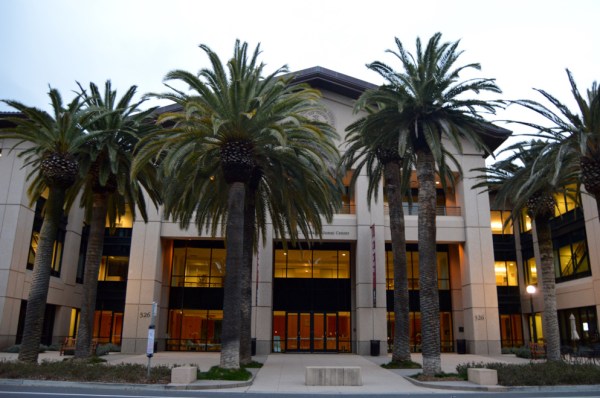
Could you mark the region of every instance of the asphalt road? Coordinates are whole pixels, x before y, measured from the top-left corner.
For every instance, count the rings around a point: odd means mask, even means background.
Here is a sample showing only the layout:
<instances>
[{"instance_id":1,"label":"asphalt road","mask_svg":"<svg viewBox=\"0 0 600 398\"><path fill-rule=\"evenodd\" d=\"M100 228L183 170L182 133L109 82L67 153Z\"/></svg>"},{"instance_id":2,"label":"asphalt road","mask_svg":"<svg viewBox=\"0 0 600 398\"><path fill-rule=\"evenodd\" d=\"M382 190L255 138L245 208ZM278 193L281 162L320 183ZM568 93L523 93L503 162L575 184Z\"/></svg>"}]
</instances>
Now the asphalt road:
<instances>
[{"instance_id":1,"label":"asphalt road","mask_svg":"<svg viewBox=\"0 0 600 398\"><path fill-rule=\"evenodd\" d=\"M101 398L148 398L152 397L173 398L189 397L200 398L260 398L264 397L273 398L331 398L333 394L319 394L275 393L271 394L261 393L252 393L220 391L187 391L165 390L133 389L86 387L39 386L39 387L11 385L0 385L0 398ZM558 397L595 397L600 398L600 391L561 391L511 392L491 393L475 392L467 393L458 391L453 393L444 392L432 394L428 393L422 394L386 394L368 395L369 398L383 398L415 396L421 398L472 398L484 395L497 398ZM351 397L363 397L365 394L347 394Z\"/></svg>"}]
</instances>

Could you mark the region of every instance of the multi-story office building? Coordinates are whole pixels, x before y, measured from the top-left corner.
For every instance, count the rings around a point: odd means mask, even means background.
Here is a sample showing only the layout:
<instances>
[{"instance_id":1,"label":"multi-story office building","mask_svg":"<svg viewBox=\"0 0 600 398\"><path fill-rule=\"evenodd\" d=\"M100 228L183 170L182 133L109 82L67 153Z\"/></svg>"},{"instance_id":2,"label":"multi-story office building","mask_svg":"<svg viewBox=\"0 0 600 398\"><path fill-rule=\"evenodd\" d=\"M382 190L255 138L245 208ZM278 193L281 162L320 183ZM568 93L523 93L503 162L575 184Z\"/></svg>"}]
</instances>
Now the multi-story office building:
<instances>
[{"instance_id":1,"label":"multi-story office building","mask_svg":"<svg viewBox=\"0 0 600 398\"><path fill-rule=\"evenodd\" d=\"M377 340L382 354L393 335L393 285L389 222L382 188L377 203L366 203L367 177L361 175L354 187L347 186L343 211L324 227L322 237L308 248L286 248L270 229L253 261L252 332L258 353L281 352L342 352L369 353ZM175 221L164 219L162 209L151 209L148 223L124 217L113 236L107 232L100 272L94 335L100 343L120 344L124 352L144 352L153 302L158 304L156 336L159 350L220 350L225 251L223 238L200 235L195 226L183 231ZM490 212L489 196L474 190L471 169L484 166L485 155L465 141L462 154L456 155L465 174L452 189L438 192L437 241L442 352L465 348L469 353L498 354L503 346L519 345L528 339L529 297L524 292L525 283L533 281L532 264L527 275L519 264L530 264L534 255L531 234L497 235L497 219L503 212ZM16 151L9 151L15 142L0 139L0 227L0 349L20 341L44 199L30 207L26 195L26 171ZM558 287L561 318L574 311L582 330L597 331L596 307L600 301L597 284L600 264L598 217L586 196L575 220L556 224L568 241L557 238L557 252L566 254L567 246L577 256L577 266L562 266ZM83 262L87 234L81 209L72 209L64 219L56 246L45 321L43 343L55 343L76 333L82 290ZM340 148L343 152L344 129L358 117L353 111L354 101L370 84L320 67L299 71L296 79L322 90L325 111L313 115L333 125L341 135ZM409 273L411 348L420 350L420 329L416 204L407 204L405 209ZM499 128L485 138L492 149L498 148L510 132ZM535 312L541 311L541 301L534 296ZM579 249L587 237L586 249ZM587 250L584 265L582 250ZM419 189L415 182L413 194Z\"/></svg>"}]
</instances>

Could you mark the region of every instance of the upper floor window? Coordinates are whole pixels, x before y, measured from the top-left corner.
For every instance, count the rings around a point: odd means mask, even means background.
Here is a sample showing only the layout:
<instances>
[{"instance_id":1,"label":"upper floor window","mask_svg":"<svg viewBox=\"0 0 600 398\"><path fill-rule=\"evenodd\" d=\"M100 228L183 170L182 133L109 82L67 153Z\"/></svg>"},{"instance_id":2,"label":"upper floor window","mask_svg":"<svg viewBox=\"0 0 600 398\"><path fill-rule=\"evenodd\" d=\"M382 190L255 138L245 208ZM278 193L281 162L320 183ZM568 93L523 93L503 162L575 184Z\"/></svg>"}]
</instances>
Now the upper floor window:
<instances>
[{"instance_id":1,"label":"upper floor window","mask_svg":"<svg viewBox=\"0 0 600 398\"><path fill-rule=\"evenodd\" d=\"M555 249L554 256L556 278L560 280L562 278L570 279L578 277L588 276L590 273L590 267L587 246L585 240L579 240L581 241L569 242Z\"/></svg>"},{"instance_id":2,"label":"upper floor window","mask_svg":"<svg viewBox=\"0 0 600 398\"><path fill-rule=\"evenodd\" d=\"M496 286L518 286L517 265L515 261L495 261Z\"/></svg>"},{"instance_id":3,"label":"upper floor window","mask_svg":"<svg viewBox=\"0 0 600 398\"><path fill-rule=\"evenodd\" d=\"M562 215L571 211L578 207L579 207L579 200L575 185L567 186L565 191L554 195L555 201L556 199L555 217Z\"/></svg>"},{"instance_id":4,"label":"upper floor window","mask_svg":"<svg viewBox=\"0 0 600 398\"><path fill-rule=\"evenodd\" d=\"M102 281L121 282L126 281L127 278L129 258L122 256L102 256L101 262L99 270L98 281Z\"/></svg>"},{"instance_id":5,"label":"upper floor window","mask_svg":"<svg viewBox=\"0 0 600 398\"><path fill-rule=\"evenodd\" d=\"M43 208L47 199L42 197L37 200L35 210L33 229L30 241L29 252L27 263L27 269L33 270L39 242L41 229L43 221ZM64 242L66 233L67 217L63 216L60 222L53 248L51 268L51 275L58 277L60 276Z\"/></svg>"},{"instance_id":6,"label":"upper floor window","mask_svg":"<svg viewBox=\"0 0 600 398\"><path fill-rule=\"evenodd\" d=\"M290 250L276 249L275 253L274 278L310 278L333 279L350 279L350 251L346 250Z\"/></svg>"},{"instance_id":7,"label":"upper floor window","mask_svg":"<svg viewBox=\"0 0 600 398\"><path fill-rule=\"evenodd\" d=\"M512 224L509 220L512 212L505 210L494 210L490 212L491 218L491 226L492 234L513 234L513 229Z\"/></svg>"},{"instance_id":8,"label":"upper floor window","mask_svg":"<svg viewBox=\"0 0 600 398\"><path fill-rule=\"evenodd\" d=\"M535 257L530 258L526 260L525 268L526 272L525 273L527 281L527 285L537 285L538 279L538 272Z\"/></svg>"},{"instance_id":9,"label":"upper floor window","mask_svg":"<svg viewBox=\"0 0 600 398\"><path fill-rule=\"evenodd\" d=\"M343 179L344 192L342 196L342 208L340 212L342 214L355 214L355 210L354 187L350 184L354 171L355 170L348 170L346 174Z\"/></svg>"},{"instance_id":10,"label":"upper floor window","mask_svg":"<svg viewBox=\"0 0 600 398\"><path fill-rule=\"evenodd\" d=\"M527 209L523 209L521 212L520 223L520 232L523 233L527 233L531 232L532 228L532 221L530 217L527 213Z\"/></svg>"},{"instance_id":11,"label":"upper floor window","mask_svg":"<svg viewBox=\"0 0 600 398\"><path fill-rule=\"evenodd\" d=\"M407 248L407 270L408 286L409 290L419 290L419 257L418 248L414 245L409 245ZM449 263L448 252L438 247L437 256L438 284L438 288L441 290L450 290ZM393 254L389 249L386 253L386 290L394 290Z\"/></svg>"},{"instance_id":12,"label":"upper floor window","mask_svg":"<svg viewBox=\"0 0 600 398\"><path fill-rule=\"evenodd\" d=\"M226 255L226 249L214 247L192 247L196 244L187 245L184 240L183 242L175 242L175 247L173 251L172 269L171 276L171 286L186 287L196 287L219 288L223 287L223 280L225 275Z\"/></svg>"}]
</instances>

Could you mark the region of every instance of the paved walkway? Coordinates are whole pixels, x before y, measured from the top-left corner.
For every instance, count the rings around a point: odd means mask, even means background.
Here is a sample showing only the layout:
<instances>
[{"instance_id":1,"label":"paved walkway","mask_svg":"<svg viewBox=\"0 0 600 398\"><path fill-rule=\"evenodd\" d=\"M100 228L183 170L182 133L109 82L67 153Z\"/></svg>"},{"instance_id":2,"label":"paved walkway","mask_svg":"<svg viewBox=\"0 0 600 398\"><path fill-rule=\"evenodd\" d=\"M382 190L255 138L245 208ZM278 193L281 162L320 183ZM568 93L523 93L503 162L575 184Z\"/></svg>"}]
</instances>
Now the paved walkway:
<instances>
[{"instance_id":1,"label":"paved walkway","mask_svg":"<svg viewBox=\"0 0 600 398\"><path fill-rule=\"evenodd\" d=\"M258 372L250 386L233 388L229 391L242 392L286 393L348 393L357 394L380 393L446 393L450 390L476 390L480 386L467 382L427 383L416 385L407 380L404 376L420 373L418 369L412 370L386 370L379 365L390 361L390 356L373 357L350 354L271 354L267 356L255 356L255 360L264 364ZM340 386L330 387L305 385L305 366L360 366L361 370L363 386ZM151 360L151 365L195 365L205 372L212 366L219 364L220 353L178 352L158 352ZM442 371L450 373L456 372L456 365L463 363L479 362L529 363L527 359L516 358L513 354L494 357L472 355L442 354ZM148 358L144 355L135 355L112 353L104 357L108 363L131 363L148 364ZM61 360L65 357L59 356L57 352L46 352L39 355L40 360ZM11 360L17 358L17 354L0 353L0 360ZM421 354L413 354L412 358L415 362L422 363ZM212 389L208 385L200 387L201 381L197 387Z\"/></svg>"}]
</instances>

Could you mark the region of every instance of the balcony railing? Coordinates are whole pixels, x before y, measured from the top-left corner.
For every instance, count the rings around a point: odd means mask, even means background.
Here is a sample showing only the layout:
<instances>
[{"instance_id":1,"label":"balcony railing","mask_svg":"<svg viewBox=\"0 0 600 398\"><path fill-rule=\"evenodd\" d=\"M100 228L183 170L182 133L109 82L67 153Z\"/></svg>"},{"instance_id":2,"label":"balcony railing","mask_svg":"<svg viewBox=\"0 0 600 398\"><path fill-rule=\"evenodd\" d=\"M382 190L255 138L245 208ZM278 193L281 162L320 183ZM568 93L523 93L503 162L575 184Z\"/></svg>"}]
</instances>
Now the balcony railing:
<instances>
[{"instance_id":1,"label":"balcony railing","mask_svg":"<svg viewBox=\"0 0 600 398\"><path fill-rule=\"evenodd\" d=\"M461 208L453 206L436 206L436 215L441 216L461 216ZM407 216L407 215L414 216L418 215L418 210L419 208L418 204L404 204L403 207L404 215ZM384 206L385 215L389 215L389 207L387 203Z\"/></svg>"}]
</instances>

